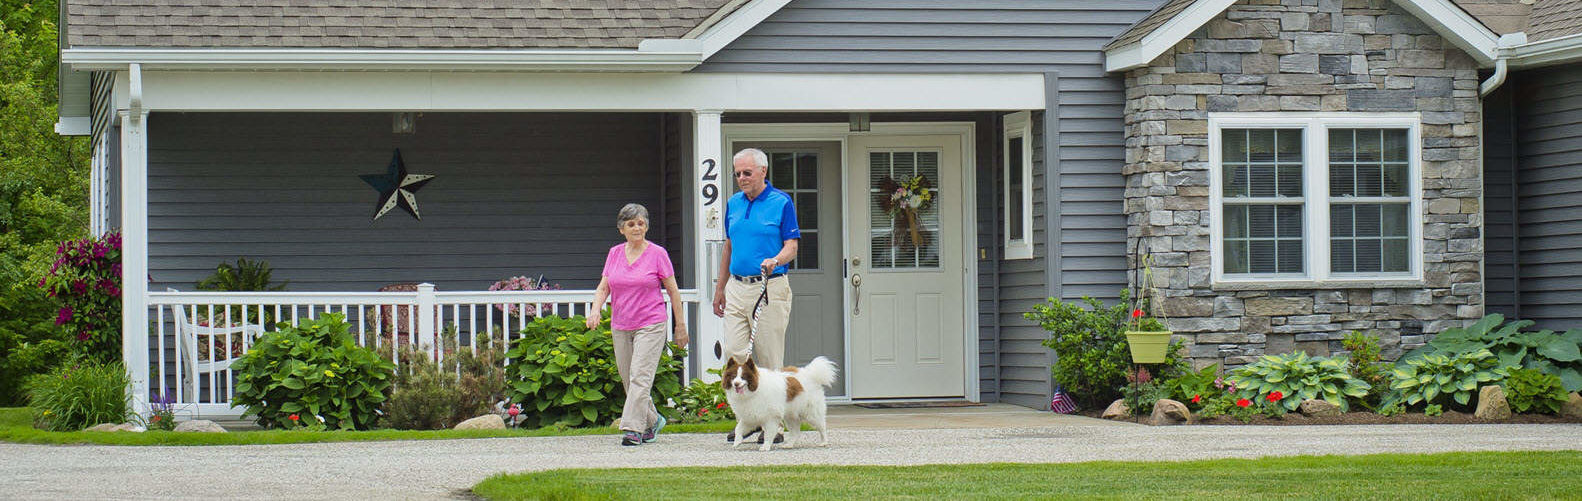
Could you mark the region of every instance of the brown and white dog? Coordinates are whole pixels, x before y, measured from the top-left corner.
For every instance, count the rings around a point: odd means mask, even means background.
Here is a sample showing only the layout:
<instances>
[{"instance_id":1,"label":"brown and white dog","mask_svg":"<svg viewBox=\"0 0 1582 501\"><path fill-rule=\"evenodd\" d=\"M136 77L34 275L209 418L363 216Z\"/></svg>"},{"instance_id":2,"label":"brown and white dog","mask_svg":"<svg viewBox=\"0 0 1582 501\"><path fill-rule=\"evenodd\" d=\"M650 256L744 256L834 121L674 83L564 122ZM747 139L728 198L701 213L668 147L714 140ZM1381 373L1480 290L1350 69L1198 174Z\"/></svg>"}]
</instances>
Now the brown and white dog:
<instances>
[{"instance_id":1,"label":"brown and white dog","mask_svg":"<svg viewBox=\"0 0 1582 501\"><path fill-rule=\"evenodd\" d=\"M735 430L735 448L742 445L744 436L756 429L762 429L765 437L770 437L784 426L787 434L784 448L795 447L803 421L819 432L819 446L827 446L825 388L832 386L836 378L837 369L834 363L821 355L802 368L788 366L777 371L757 367L751 360L740 364L731 358L722 372L722 384L728 401L738 420ZM759 448L763 451L770 451L774 441L767 438Z\"/></svg>"}]
</instances>

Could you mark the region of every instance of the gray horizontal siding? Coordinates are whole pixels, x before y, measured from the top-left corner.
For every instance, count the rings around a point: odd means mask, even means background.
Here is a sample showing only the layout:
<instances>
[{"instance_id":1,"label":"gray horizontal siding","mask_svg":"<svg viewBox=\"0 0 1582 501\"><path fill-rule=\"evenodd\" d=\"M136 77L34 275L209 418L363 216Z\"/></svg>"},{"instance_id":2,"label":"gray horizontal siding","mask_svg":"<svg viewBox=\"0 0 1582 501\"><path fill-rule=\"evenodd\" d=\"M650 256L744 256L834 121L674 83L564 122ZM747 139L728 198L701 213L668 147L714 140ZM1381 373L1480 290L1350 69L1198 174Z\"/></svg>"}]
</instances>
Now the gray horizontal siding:
<instances>
[{"instance_id":1,"label":"gray horizontal siding","mask_svg":"<svg viewBox=\"0 0 1582 501\"><path fill-rule=\"evenodd\" d=\"M614 230L614 215L623 203L636 202L650 206L656 219L651 238L669 230L671 213L660 210L662 162L658 114L531 114L431 113L419 117L415 135L393 135L385 113L155 113L150 117L149 178L150 271L156 291L168 287L191 289L219 263L242 257L269 261L277 281L289 280L292 291L366 291L397 282L433 282L442 290L480 290L509 275L541 275L568 288L590 288L596 284L607 248L621 240ZM436 178L416 193L422 222L397 209L376 221L370 220L379 195L358 176L384 172L395 148L400 148L410 174L434 174Z\"/></svg>"},{"instance_id":2,"label":"gray horizontal siding","mask_svg":"<svg viewBox=\"0 0 1582 501\"><path fill-rule=\"evenodd\" d=\"M1489 227L1485 243L1489 246L1488 299L1491 311L1505 312L1538 322L1539 327L1554 329L1582 328L1582 66L1573 65L1517 74L1505 90L1516 93L1504 113L1491 113L1489 126L1511 130L1511 125L1500 120L1514 120L1515 140L1485 137L1489 155L1485 161L1486 183L1495 204L1486 203L1485 214ZM1508 161L1500 162L1514 141L1517 156L1513 190ZM1515 213L1511 215L1511 193L1516 196ZM1494 167L1503 163L1505 173ZM1497 97L1486 102L1498 103Z\"/></svg>"},{"instance_id":3,"label":"gray horizontal siding","mask_svg":"<svg viewBox=\"0 0 1582 501\"><path fill-rule=\"evenodd\" d=\"M994 268L997 300L993 310L980 305L980 323L991 317L999 326L999 367L983 367L1001 375L1000 400L1040 408L1047 406L1049 391L1049 353L1037 342L1048 335L1020 316L1057 289L1064 300L1087 295L1112 298L1125 286L1125 221L1121 201L1124 182L1119 172L1124 158L1122 80L1103 71L1101 46L1152 10L1160 0L1141 0L1102 2L993 0L966 2L947 0L875 0L856 2L833 0L795 0L698 67L699 72L912 73L1058 73L1058 134L1060 241L1060 286L1051 288L1045 279L1050 246L1044 230L1047 215L1042 143L1035 140L1035 243L1036 260L1002 261ZM989 248L998 249L998 236L990 236L981 226L1000 222L980 220L979 241L991 238Z\"/></svg>"}]
</instances>

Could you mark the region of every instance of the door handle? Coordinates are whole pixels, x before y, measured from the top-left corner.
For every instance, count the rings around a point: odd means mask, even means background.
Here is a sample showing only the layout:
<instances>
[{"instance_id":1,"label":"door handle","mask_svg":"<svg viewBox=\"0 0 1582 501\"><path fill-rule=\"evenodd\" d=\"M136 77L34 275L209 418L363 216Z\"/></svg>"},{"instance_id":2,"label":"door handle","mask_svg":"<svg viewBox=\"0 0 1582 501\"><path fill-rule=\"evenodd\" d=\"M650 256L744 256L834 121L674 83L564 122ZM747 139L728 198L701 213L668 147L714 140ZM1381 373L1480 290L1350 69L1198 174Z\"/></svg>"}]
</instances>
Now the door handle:
<instances>
[{"instance_id":1,"label":"door handle","mask_svg":"<svg viewBox=\"0 0 1582 501\"><path fill-rule=\"evenodd\" d=\"M860 289L862 282L861 274L852 274L851 281L853 288L853 316L860 315L860 300L861 298Z\"/></svg>"}]
</instances>

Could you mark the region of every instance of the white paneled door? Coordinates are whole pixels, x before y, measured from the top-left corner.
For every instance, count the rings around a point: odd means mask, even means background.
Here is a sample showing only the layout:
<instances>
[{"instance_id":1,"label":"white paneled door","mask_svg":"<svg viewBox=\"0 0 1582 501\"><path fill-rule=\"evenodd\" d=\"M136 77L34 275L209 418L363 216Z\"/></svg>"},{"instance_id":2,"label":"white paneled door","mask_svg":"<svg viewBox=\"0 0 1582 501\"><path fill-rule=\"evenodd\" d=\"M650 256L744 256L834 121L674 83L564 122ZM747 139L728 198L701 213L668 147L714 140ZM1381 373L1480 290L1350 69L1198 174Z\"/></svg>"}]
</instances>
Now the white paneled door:
<instances>
[{"instance_id":1,"label":"white paneled door","mask_svg":"<svg viewBox=\"0 0 1582 501\"><path fill-rule=\"evenodd\" d=\"M911 136L853 136L849 139L846 210L849 224L846 231L849 272L844 283L851 323L849 373L853 398L928 397L959 397L965 395L963 225L961 204L967 203L961 184L962 155L960 135L919 135ZM891 202L896 186L907 184L918 178L932 200L914 210L896 210Z\"/></svg>"}]
</instances>

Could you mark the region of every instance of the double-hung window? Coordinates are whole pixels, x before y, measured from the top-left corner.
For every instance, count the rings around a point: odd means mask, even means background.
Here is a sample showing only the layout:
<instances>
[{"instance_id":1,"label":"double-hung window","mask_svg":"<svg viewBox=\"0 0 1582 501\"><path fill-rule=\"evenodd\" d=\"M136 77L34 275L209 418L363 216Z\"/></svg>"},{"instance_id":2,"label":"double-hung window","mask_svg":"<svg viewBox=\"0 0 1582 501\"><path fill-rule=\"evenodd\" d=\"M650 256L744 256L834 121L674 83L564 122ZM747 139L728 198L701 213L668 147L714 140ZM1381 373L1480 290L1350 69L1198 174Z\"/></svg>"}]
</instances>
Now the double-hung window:
<instances>
[{"instance_id":1,"label":"double-hung window","mask_svg":"<svg viewBox=\"0 0 1582 501\"><path fill-rule=\"evenodd\" d=\"M1284 286L1304 284L1421 280L1419 126L1417 114L1215 114L1210 115L1212 265L1214 284L1267 284Z\"/></svg>"}]
</instances>

